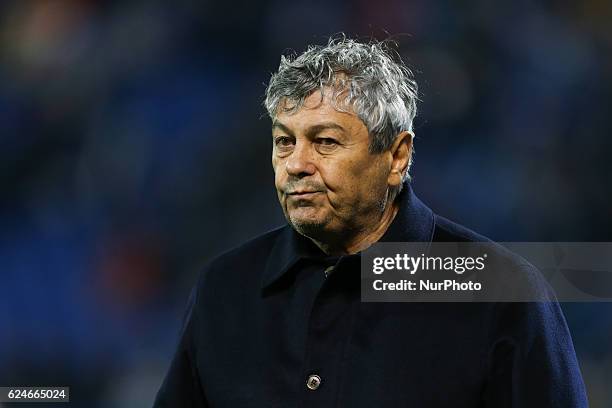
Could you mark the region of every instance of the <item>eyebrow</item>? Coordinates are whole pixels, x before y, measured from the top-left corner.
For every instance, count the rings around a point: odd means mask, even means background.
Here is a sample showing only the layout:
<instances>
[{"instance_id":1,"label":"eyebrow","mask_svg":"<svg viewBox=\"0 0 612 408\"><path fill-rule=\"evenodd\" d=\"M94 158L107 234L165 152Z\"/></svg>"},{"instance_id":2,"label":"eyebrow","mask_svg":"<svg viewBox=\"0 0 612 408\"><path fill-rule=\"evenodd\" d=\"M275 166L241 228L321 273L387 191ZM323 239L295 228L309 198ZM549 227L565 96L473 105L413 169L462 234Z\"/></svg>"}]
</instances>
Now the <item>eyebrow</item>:
<instances>
[{"instance_id":1,"label":"eyebrow","mask_svg":"<svg viewBox=\"0 0 612 408\"><path fill-rule=\"evenodd\" d=\"M309 127L306 131L306 136L312 136L317 134L325 130L332 129L338 130L344 132L345 132L345 128L338 124L334 122L323 122ZM277 128L289 134L289 135L293 135L293 132L287 126L280 122L274 121L272 125L272 130Z\"/></svg>"}]
</instances>

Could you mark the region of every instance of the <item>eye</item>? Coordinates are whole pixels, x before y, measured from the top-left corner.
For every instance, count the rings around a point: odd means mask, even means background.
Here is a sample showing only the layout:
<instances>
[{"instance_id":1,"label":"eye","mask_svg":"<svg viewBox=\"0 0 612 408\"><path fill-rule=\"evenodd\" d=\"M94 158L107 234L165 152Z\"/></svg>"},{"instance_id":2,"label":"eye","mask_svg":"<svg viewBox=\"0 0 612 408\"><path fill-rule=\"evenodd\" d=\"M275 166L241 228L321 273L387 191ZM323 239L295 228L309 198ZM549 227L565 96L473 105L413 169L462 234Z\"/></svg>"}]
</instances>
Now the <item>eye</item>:
<instances>
[{"instance_id":1,"label":"eye","mask_svg":"<svg viewBox=\"0 0 612 408\"><path fill-rule=\"evenodd\" d=\"M337 144L337 143L334 139L330 138L320 138L319 140L320 144L325 145L323 146L328 146Z\"/></svg>"},{"instance_id":2,"label":"eye","mask_svg":"<svg viewBox=\"0 0 612 408\"><path fill-rule=\"evenodd\" d=\"M295 144L295 140L293 137L285 136L279 136L274 138L274 146L278 153L286 153L290 152L293 148Z\"/></svg>"},{"instance_id":3,"label":"eye","mask_svg":"<svg viewBox=\"0 0 612 408\"><path fill-rule=\"evenodd\" d=\"M334 151L339 145L338 141L335 139L327 137L316 138L317 150L321 153L330 153Z\"/></svg>"},{"instance_id":4,"label":"eye","mask_svg":"<svg viewBox=\"0 0 612 408\"><path fill-rule=\"evenodd\" d=\"M274 143L275 145L280 147L285 146L289 146L293 145L293 139L287 136L280 136L274 138Z\"/></svg>"}]
</instances>

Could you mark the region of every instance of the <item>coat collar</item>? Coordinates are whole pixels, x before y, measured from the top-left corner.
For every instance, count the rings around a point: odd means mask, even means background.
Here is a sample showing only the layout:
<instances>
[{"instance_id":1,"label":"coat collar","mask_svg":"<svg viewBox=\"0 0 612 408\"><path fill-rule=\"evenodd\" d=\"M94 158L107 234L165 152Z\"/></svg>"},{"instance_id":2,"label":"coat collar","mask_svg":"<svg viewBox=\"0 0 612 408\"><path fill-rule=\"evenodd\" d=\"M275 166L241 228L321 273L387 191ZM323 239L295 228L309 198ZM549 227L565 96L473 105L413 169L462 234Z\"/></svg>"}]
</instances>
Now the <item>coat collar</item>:
<instances>
[{"instance_id":1,"label":"coat collar","mask_svg":"<svg viewBox=\"0 0 612 408\"><path fill-rule=\"evenodd\" d=\"M379 242L431 242L434 229L434 214L414 193L410 183L406 183L403 190L398 197L400 204L399 210L395 218ZM262 279L261 288L264 289L276 281L287 272L301 259L335 260L339 258L326 256L311 240L299 234L291 226L285 225L277 237L267 262Z\"/></svg>"}]
</instances>

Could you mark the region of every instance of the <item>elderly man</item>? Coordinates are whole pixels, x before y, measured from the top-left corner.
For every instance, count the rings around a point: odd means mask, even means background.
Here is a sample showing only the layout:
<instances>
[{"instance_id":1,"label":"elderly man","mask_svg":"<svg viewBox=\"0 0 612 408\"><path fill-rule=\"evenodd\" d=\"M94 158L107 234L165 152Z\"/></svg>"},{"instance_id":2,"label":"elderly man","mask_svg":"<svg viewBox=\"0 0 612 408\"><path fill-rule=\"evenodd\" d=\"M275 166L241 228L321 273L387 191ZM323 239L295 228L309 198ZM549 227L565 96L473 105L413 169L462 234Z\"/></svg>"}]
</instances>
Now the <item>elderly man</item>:
<instances>
[{"instance_id":1,"label":"elderly man","mask_svg":"<svg viewBox=\"0 0 612 408\"><path fill-rule=\"evenodd\" d=\"M282 57L278 72L271 77L264 103L272 120L272 162L279 201L288 223L214 259L203 271L191 297L178 349L155 403L155 407L540 407L586 407L584 387L565 320L557 303L365 303L360 301L360 253L376 242L484 241L482 237L435 214L414 195L409 181L417 91L411 72L380 43L361 43L345 38L310 48L295 58Z\"/></svg>"}]
</instances>

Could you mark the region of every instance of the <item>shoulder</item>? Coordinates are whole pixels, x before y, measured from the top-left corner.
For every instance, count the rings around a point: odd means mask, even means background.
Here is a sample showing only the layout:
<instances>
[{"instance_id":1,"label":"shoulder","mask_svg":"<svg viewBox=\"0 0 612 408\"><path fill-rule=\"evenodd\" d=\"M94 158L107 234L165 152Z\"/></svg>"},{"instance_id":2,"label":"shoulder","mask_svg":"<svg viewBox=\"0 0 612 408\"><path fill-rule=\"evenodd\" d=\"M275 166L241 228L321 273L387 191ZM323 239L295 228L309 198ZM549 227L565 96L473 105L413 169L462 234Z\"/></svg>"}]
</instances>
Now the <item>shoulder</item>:
<instances>
[{"instance_id":1,"label":"shoulder","mask_svg":"<svg viewBox=\"0 0 612 408\"><path fill-rule=\"evenodd\" d=\"M434 214L434 227L433 242L492 242L490 239L468 228L450 220L437 214Z\"/></svg>"},{"instance_id":2,"label":"shoulder","mask_svg":"<svg viewBox=\"0 0 612 408\"><path fill-rule=\"evenodd\" d=\"M258 261L266 260L280 235L289 227L285 225L274 229L252 238L241 244L225 251L211 259L209 262L210 267L224 267L241 265L247 263L251 264Z\"/></svg>"},{"instance_id":3,"label":"shoulder","mask_svg":"<svg viewBox=\"0 0 612 408\"><path fill-rule=\"evenodd\" d=\"M202 297L201 291L213 293L216 299L230 294L233 298L239 293L255 293L254 288L259 287L263 272L275 246L289 226L281 226L250 239L243 243L209 259L202 267L197 278L196 286L197 296Z\"/></svg>"},{"instance_id":4,"label":"shoulder","mask_svg":"<svg viewBox=\"0 0 612 408\"><path fill-rule=\"evenodd\" d=\"M537 268L531 264L521 256L509 250L502 245L466 227L434 213L435 226L432 241L434 243L442 243L447 242L460 243L466 248L487 250L491 255L495 255L497 259L506 261L525 271L525 273L530 274L537 272Z\"/></svg>"},{"instance_id":5,"label":"shoulder","mask_svg":"<svg viewBox=\"0 0 612 408\"><path fill-rule=\"evenodd\" d=\"M562 311L556 299L554 291L541 271L521 255L466 227L438 215L434 214L435 224L433 242L447 242L459 243L470 251L488 254L486 268L477 275L486 289L482 299L490 304L493 320L489 322L489 327L494 339L505 336L512 339L522 338L524 342L533 343L537 337L550 336L556 332L567 334L567 328Z\"/></svg>"},{"instance_id":6,"label":"shoulder","mask_svg":"<svg viewBox=\"0 0 612 408\"><path fill-rule=\"evenodd\" d=\"M555 299L554 292L539 269L518 253L512 251L487 237L459 224L441 216L434 214L435 225L433 239L434 243L448 242L459 243L468 251L487 254L488 258L485 278L490 286L500 291L496 296L507 296L509 301L549 301Z\"/></svg>"}]
</instances>

